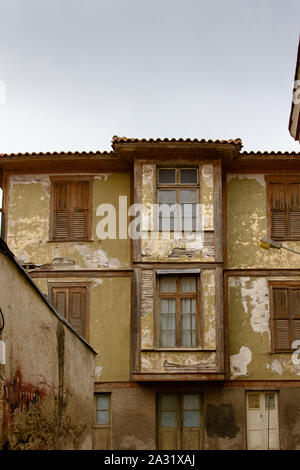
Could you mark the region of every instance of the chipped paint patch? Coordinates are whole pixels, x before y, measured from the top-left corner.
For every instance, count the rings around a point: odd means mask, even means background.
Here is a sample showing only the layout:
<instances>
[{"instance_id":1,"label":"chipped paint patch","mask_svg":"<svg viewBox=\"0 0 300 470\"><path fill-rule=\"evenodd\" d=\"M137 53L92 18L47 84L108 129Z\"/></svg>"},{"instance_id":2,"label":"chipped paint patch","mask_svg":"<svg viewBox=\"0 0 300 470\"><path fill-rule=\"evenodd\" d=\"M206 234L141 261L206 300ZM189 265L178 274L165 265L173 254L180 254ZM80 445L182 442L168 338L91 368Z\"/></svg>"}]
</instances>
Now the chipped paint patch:
<instances>
[{"instance_id":1,"label":"chipped paint patch","mask_svg":"<svg viewBox=\"0 0 300 470\"><path fill-rule=\"evenodd\" d=\"M213 352L197 351L193 352L189 351L168 352L158 351L143 351L141 355L141 372L166 372L166 369L171 369L165 365L171 365L173 370L177 370L183 372L191 370L200 372L209 370L212 371L216 369L216 354Z\"/></svg>"},{"instance_id":2,"label":"chipped paint patch","mask_svg":"<svg viewBox=\"0 0 300 470\"><path fill-rule=\"evenodd\" d=\"M95 369L95 380L100 379L103 373L103 367L101 366L96 366Z\"/></svg>"},{"instance_id":3,"label":"chipped paint patch","mask_svg":"<svg viewBox=\"0 0 300 470\"><path fill-rule=\"evenodd\" d=\"M239 353L230 357L230 362L231 374L232 378L234 378L240 376L247 376L248 374L247 366L251 363L252 359L252 354L251 350L247 347L243 345L240 349Z\"/></svg>"},{"instance_id":4,"label":"chipped paint patch","mask_svg":"<svg viewBox=\"0 0 300 470\"><path fill-rule=\"evenodd\" d=\"M237 178L241 180L248 179L253 179L257 181L263 188L266 188L266 183L265 179L264 174L227 174L227 183L229 183L232 179Z\"/></svg>"},{"instance_id":5,"label":"chipped paint patch","mask_svg":"<svg viewBox=\"0 0 300 470\"><path fill-rule=\"evenodd\" d=\"M269 299L268 282L266 278L252 278L248 277L236 278L232 277L229 281L229 287L231 288L238 287L241 292L241 299L245 314L251 314L250 323L254 332L264 334L262 333L267 332L270 338L269 319Z\"/></svg>"},{"instance_id":6,"label":"chipped paint patch","mask_svg":"<svg viewBox=\"0 0 300 470\"><path fill-rule=\"evenodd\" d=\"M271 368L272 371L280 375L282 375L283 371L283 367L281 361L278 359L276 359L272 361Z\"/></svg>"}]
</instances>

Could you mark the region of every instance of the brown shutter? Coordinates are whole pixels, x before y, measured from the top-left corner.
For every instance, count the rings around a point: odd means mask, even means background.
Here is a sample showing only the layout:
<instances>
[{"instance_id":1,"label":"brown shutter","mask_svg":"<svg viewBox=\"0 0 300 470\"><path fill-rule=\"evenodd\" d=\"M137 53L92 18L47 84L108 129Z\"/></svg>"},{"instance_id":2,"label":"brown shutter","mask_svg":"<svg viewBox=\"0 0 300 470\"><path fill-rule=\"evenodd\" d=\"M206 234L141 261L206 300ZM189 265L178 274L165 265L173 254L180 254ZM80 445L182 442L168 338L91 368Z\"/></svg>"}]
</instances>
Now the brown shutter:
<instances>
[{"instance_id":1,"label":"brown shutter","mask_svg":"<svg viewBox=\"0 0 300 470\"><path fill-rule=\"evenodd\" d=\"M288 289L282 288L273 288L273 298L274 320L274 344L275 350L282 350L290 349L289 326L289 321L288 298Z\"/></svg>"},{"instance_id":2,"label":"brown shutter","mask_svg":"<svg viewBox=\"0 0 300 470\"><path fill-rule=\"evenodd\" d=\"M69 309L68 320L77 333L84 337L85 315L86 288L82 287L74 287L69 289Z\"/></svg>"},{"instance_id":3,"label":"brown shutter","mask_svg":"<svg viewBox=\"0 0 300 470\"><path fill-rule=\"evenodd\" d=\"M70 235L70 219L71 215L68 206L68 201L70 197L70 192L68 184L63 182L57 182L54 187L55 195L54 225L54 239L61 240L68 239Z\"/></svg>"},{"instance_id":4,"label":"brown shutter","mask_svg":"<svg viewBox=\"0 0 300 470\"><path fill-rule=\"evenodd\" d=\"M68 290L65 288L54 288L56 287L52 288L52 304L57 311L62 316L65 318L67 317L68 301Z\"/></svg>"},{"instance_id":5,"label":"brown shutter","mask_svg":"<svg viewBox=\"0 0 300 470\"><path fill-rule=\"evenodd\" d=\"M292 183L288 185L289 203L289 216L290 238L300 240L300 183Z\"/></svg>"},{"instance_id":6,"label":"brown shutter","mask_svg":"<svg viewBox=\"0 0 300 470\"><path fill-rule=\"evenodd\" d=\"M285 198L285 185L281 183L270 183L270 205L272 226L271 239L280 239L285 240L288 236L288 223L287 210Z\"/></svg>"},{"instance_id":7,"label":"brown shutter","mask_svg":"<svg viewBox=\"0 0 300 470\"><path fill-rule=\"evenodd\" d=\"M74 182L72 185L72 239L76 240L77 239L83 240L88 238L88 223L89 201L89 182Z\"/></svg>"}]
</instances>

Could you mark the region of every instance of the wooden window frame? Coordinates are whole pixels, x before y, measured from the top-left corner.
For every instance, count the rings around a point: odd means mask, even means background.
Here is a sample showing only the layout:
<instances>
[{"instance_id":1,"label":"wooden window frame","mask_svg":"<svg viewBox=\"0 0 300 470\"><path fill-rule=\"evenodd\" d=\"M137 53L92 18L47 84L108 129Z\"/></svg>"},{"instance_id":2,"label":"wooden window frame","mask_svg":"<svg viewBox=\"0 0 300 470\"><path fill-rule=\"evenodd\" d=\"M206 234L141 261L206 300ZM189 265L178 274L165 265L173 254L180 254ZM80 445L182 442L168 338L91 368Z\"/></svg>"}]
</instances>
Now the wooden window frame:
<instances>
[{"instance_id":1,"label":"wooden window frame","mask_svg":"<svg viewBox=\"0 0 300 470\"><path fill-rule=\"evenodd\" d=\"M58 242L85 242L92 241L91 237L92 235L92 186L93 176L50 176L50 213L49 236L49 241L57 243ZM55 183L62 182L68 183L75 182L85 182L89 183L88 207L87 228L87 237L80 239L71 237L63 239L56 239L55 236L55 225L54 227L55 215L54 215L56 204L56 200Z\"/></svg>"},{"instance_id":2,"label":"wooden window frame","mask_svg":"<svg viewBox=\"0 0 300 470\"><path fill-rule=\"evenodd\" d=\"M177 418L179 417L180 421L177 425L177 432L180 446L180 450L182 450L182 433L183 429L187 429L191 430L198 431L200 435L199 450L203 449L204 439L204 416L203 395L203 391L179 391L175 392L170 390L171 391L157 392L156 395L156 423L157 445L158 450L159 448L159 441L161 429L161 397L168 395L174 395L176 398L176 410ZM199 398L200 427L183 428L183 416L184 412L183 403L183 397L186 395L198 395Z\"/></svg>"},{"instance_id":3,"label":"wooden window frame","mask_svg":"<svg viewBox=\"0 0 300 470\"><path fill-rule=\"evenodd\" d=\"M295 350L291 348L285 349L279 349L275 347L275 319L274 300L273 289L280 288L291 289L294 287L300 287L300 281L269 281L270 310L270 319L271 341L271 353L291 353L295 351ZM290 310L286 317L276 317L276 319L283 319L291 321L296 319L300 321L300 314L298 317L290 315ZM290 339L291 332L292 330L289 323L289 342L291 345L292 341ZM288 298L288 310L289 310L289 301L289 295Z\"/></svg>"},{"instance_id":4,"label":"wooden window frame","mask_svg":"<svg viewBox=\"0 0 300 470\"><path fill-rule=\"evenodd\" d=\"M112 408L111 404L112 400L112 393L110 392L96 392L94 395L94 428L99 428L103 429L103 428L107 429L111 429L112 417ZM96 422L97 416L97 396L109 396L109 410L108 408L109 423L107 424L100 424Z\"/></svg>"},{"instance_id":5,"label":"wooden window frame","mask_svg":"<svg viewBox=\"0 0 300 470\"><path fill-rule=\"evenodd\" d=\"M94 395L94 410L93 431L93 445L95 445L95 433L97 429L103 429L107 430L109 434L109 438L108 449L105 450L111 449L112 445L112 393L110 392L95 392ZM99 395L104 395L109 396L109 424L97 424L96 422L97 410L97 396L101 396Z\"/></svg>"},{"instance_id":6,"label":"wooden window frame","mask_svg":"<svg viewBox=\"0 0 300 470\"><path fill-rule=\"evenodd\" d=\"M192 273L189 275L195 276L196 280L196 289L195 293L188 293L180 292L179 289L180 277L190 274L186 273L178 273L174 274L170 273L171 274L156 274L156 303L157 307L156 322L157 337L156 341L157 349L162 351L171 350L199 350L201 343L201 300L200 296L201 288L201 274ZM181 336L181 323L180 304L180 300L183 298L196 298L196 345L190 347L180 346ZM169 346L161 346L161 318L160 299L162 298L176 298L176 346L173 347ZM172 293L166 293L160 292L160 279L164 277L176 277L176 292Z\"/></svg>"},{"instance_id":7,"label":"wooden window frame","mask_svg":"<svg viewBox=\"0 0 300 470\"><path fill-rule=\"evenodd\" d=\"M281 176L273 175L265 175L266 186L267 204L267 230L268 238L274 239L276 241L300 241L300 237L292 237L288 236L284 238L280 238L275 236L272 237L272 219L271 196L271 183L277 183L282 184L286 186L293 183L300 183L300 173L298 176L292 175L279 175ZM289 226L289 222L287 222L287 228L288 232L290 231ZM286 209L286 213L289 211ZM285 201L286 204L286 198Z\"/></svg>"},{"instance_id":8,"label":"wooden window frame","mask_svg":"<svg viewBox=\"0 0 300 470\"><path fill-rule=\"evenodd\" d=\"M77 287L86 289L85 303L84 320L84 325L82 338L83 337L88 343L89 339L89 321L90 317L89 313L90 307L90 282L48 282L48 297L51 304L53 305L53 288L64 288L66 289L77 288ZM65 318L67 322L69 320Z\"/></svg>"},{"instance_id":9,"label":"wooden window frame","mask_svg":"<svg viewBox=\"0 0 300 470\"><path fill-rule=\"evenodd\" d=\"M197 192L197 200L196 204L199 204L201 195L200 192L200 176L199 165L191 165L181 166L183 165L175 166L164 166L160 165L156 167L156 202L158 205L164 203L159 203L159 191L164 189L176 191L176 201L172 204L180 204L180 190L189 189L195 189ZM187 170L189 169L197 171L197 183L180 183L180 170ZM175 183L159 183L159 170L175 170ZM163 230L158 226L158 231L163 233L166 232L170 232L172 233L177 231L177 228L167 230ZM194 232L197 230L193 230L190 232Z\"/></svg>"}]
</instances>

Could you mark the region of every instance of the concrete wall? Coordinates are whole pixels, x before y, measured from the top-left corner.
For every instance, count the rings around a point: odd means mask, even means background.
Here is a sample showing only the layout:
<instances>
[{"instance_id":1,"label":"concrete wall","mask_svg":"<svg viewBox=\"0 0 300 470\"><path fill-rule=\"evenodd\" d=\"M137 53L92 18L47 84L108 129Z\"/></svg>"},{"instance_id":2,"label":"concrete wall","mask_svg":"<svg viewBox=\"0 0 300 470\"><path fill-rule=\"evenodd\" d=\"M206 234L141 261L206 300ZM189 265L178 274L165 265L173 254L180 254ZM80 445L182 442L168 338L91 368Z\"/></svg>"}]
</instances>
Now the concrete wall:
<instances>
[{"instance_id":1,"label":"concrete wall","mask_svg":"<svg viewBox=\"0 0 300 470\"><path fill-rule=\"evenodd\" d=\"M5 318L4 330L0 334L0 339L6 343L6 363L0 366L0 396L1 400L0 423L0 445L10 449L92 449L92 426L94 415L93 390L94 370L94 352L61 321L54 314L43 299L7 256L0 254L0 305Z\"/></svg>"}]
</instances>

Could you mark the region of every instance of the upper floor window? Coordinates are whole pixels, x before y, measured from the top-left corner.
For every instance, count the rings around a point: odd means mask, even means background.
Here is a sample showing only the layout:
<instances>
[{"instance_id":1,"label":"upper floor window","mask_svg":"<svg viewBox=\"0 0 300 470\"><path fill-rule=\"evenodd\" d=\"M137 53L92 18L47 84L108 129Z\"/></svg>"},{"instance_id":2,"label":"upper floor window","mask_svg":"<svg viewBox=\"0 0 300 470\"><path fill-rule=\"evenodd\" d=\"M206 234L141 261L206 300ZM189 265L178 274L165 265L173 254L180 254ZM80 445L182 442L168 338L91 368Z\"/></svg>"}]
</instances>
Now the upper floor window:
<instances>
[{"instance_id":1,"label":"upper floor window","mask_svg":"<svg viewBox=\"0 0 300 470\"><path fill-rule=\"evenodd\" d=\"M275 240L300 240L300 176L296 179L287 176L286 178L266 177L268 183L267 187L268 199L268 225L270 237Z\"/></svg>"},{"instance_id":2,"label":"upper floor window","mask_svg":"<svg viewBox=\"0 0 300 470\"><path fill-rule=\"evenodd\" d=\"M300 340L300 282L285 282L276 281L270 282L271 294L271 310L272 332L272 348L274 352L289 352L293 350L293 342L296 340Z\"/></svg>"},{"instance_id":3,"label":"upper floor window","mask_svg":"<svg viewBox=\"0 0 300 470\"><path fill-rule=\"evenodd\" d=\"M54 283L49 285L49 298L52 305L71 325L78 334L86 339L88 336L88 285L81 283L75 283L71 284L65 283Z\"/></svg>"},{"instance_id":4,"label":"upper floor window","mask_svg":"<svg viewBox=\"0 0 300 470\"><path fill-rule=\"evenodd\" d=\"M199 177L197 168L189 168L158 168L157 184L159 211L159 231L173 231L175 230L196 231L196 205L199 201ZM175 205L182 210L177 218L175 213L164 210L162 204L166 208L170 208Z\"/></svg>"},{"instance_id":5,"label":"upper floor window","mask_svg":"<svg viewBox=\"0 0 300 470\"><path fill-rule=\"evenodd\" d=\"M199 276L191 274L176 275L158 275L158 341L159 347L166 348L193 348L199 345L198 333L199 329Z\"/></svg>"},{"instance_id":6,"label":"upper floor window","mask_svg":"<svg viewBox=\"0 0 300 470\"><path fill-rule=\"evenodd\" d=\"M56 178L52 180L52 209L51 214L52 218L51 229L51 239L55 241L83 241L90 239L91 193L91 181L88 179L78 178L74 179L70 178L66 179Z\"/></svg>"}]
</instances>

